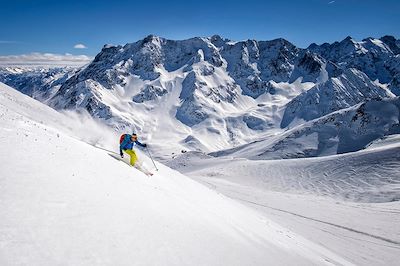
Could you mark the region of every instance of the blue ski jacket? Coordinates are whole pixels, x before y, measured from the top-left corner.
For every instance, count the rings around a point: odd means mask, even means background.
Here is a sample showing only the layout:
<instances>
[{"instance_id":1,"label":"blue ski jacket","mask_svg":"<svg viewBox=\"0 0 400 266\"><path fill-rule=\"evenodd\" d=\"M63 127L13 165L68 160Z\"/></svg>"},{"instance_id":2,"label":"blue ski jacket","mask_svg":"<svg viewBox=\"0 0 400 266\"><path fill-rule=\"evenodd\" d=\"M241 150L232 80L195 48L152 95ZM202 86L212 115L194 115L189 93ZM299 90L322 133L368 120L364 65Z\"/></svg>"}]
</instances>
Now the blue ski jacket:
<instances>
[{"instance_id":1,"label":"blue ski jacket","mask_svg":"<svg viewBox=\"0 0 400 266\"><path fill-rule=\"evenodd\" d=\"M120 153L122 153L122 150L130 150L132 149L134 145L138 145L142 147L146 147L147 145L140 142L136 140L137 141L132 141L131 139L131 135L127 134L125 134L125 136L121 144L120 145Z\"/></svg>"}]
</instances>

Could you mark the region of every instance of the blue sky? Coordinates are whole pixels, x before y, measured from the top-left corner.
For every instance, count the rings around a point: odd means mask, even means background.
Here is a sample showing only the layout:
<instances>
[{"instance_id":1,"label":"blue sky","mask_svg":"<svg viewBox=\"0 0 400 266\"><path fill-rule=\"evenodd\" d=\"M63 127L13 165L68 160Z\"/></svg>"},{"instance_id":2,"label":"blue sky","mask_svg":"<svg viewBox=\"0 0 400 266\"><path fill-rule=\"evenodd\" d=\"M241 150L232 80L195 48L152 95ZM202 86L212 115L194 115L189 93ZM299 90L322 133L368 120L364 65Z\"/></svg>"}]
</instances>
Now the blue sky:
<instances>
[{"instance_id":1,"label":"blue sky","mask_svg":"<svg viewBox=\"0 0 400 266\"><path fill-rule=\"evenodd\" d=\"M94 56L105 43L122 44L136 41L148 35L153 34L172 39L183 39L196 36L210 36L214 34L233 40L251 39L266 40L282 37L301 47L306 47L313 42L321 43L341 40L349 35L359 40L369 36L378 37L388 34L400 38L400 0L309 0L265 1L252 0L236 1L199 0L195 1L135 1L111 0L107 1L97 0L78 1L32 0L0 0L0 55L27 54L32 52L66 54L84 54ZM82 49L73 48L79 43L88 48Z\"/></svg>"}]
</instances>

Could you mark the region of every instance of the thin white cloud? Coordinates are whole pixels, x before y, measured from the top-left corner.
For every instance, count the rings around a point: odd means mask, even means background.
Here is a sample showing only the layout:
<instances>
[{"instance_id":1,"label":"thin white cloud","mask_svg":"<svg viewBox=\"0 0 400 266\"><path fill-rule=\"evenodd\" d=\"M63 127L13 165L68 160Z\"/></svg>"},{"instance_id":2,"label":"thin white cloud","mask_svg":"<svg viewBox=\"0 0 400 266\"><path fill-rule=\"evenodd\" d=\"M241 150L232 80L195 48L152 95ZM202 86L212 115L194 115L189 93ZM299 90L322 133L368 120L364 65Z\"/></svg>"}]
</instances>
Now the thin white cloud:
<instances>
[{"instance_id":1,"label":"thin white cloud","mask_svg":"<svg viewBox=\"0 0 400 266\"><path fill-rule=\"evenodd\" d=\"M44 53L29 53L31 54L12 55L0 56L0 66L81 66L87 64L94 58L84 55L60 54Z\"/></svg>"},{"instance_id":2,"label":"thin white cloud","mask_svg":"<svg viewBox=\"0 0 400 266\"><path fill-rule=\"evenodd\" d=\"M85 44L79 43L73 46L75 47L73 48L78 49L86 49L88 48L84 45Z\"/></svg>"},{"instance_id":3,"label":"thin white cloud","mask_svg":"<svg viewBox=\"0 0 400 266\"><path fill-rule=\"evenodd\" d=\"M335 0L328 2L328 4L332 4L335 3Z\"/></svg>"},{"instance_id":4,"label":"thin white cloud","mask_svg":"<svg viewBox=\"0 0 400 266\"><path fill-rule=\"evenodd\" d=\"M0 44L15 44L20 42L15 41L1 40L0 39Z\"/></svg>"}]
</instances>

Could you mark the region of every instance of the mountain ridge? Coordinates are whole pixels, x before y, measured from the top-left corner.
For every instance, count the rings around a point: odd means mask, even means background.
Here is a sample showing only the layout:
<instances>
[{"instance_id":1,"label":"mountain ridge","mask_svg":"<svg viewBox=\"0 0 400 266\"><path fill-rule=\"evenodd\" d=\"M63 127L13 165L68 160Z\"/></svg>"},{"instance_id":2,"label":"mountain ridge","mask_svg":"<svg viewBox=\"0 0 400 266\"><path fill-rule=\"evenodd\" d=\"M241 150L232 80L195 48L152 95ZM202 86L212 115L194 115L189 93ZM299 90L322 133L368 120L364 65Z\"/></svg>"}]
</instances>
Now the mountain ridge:
<instances>
[{"instance_id":1,"label":"mountain ridge","mask_svg":"<svg viewBox=\"0 0 400 266\"><path fill-rule=\"evenodd\" d=\"M192 149L207 152L212 152L237 146L285 132L293 121L309 120L376 98L392 98L399 93L400 69L399 40L390 35L379 38L367 38L359 42L349 37L339 42L310 45L306 48L299 48L283 38L266 41L249 40L241 41L232 41L217 35L209 37L196 37L184 40L169 40L151 34L141 40L123 45L105 45L93 61L83 68L76 69L63 80L57 80L53 83L39 82L40 99L55 109L87 110L91 115L118 130L132 130L153 136L160 130L172 131L173 138L180 144L172 150ZM23 86L17 82L23 74L13 76L3 70L0 74L0 79L24 92ZM25 86L38 83L33 79L26 78ZM320 99L325 103L335 100L327 109ZM35 95L35 89L26 94ZM326 92L332 96L325 97Z\"/></svg>"}]
</instances>

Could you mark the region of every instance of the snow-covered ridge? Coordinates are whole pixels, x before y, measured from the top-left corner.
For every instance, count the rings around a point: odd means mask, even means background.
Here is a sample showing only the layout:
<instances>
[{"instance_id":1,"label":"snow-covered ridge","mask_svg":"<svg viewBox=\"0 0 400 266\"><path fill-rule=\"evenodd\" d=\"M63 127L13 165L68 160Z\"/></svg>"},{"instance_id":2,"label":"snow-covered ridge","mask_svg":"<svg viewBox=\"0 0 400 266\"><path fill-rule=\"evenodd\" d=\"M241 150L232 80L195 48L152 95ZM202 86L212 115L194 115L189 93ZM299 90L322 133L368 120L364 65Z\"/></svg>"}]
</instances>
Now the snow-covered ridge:
<instances>
[{"instance_id":1,"label":"snow-covered ridge","mask_svg":"<svg viewBox=\"0 0 400 266\"><path fill-rule=\"evenodd\" d=\"M53 97L62 84L72 76L80 68L74 67L46 67L38 66L30 67L10 66L8 67L0 67L0 81L7 84L12 87L17 89L25 94L41 101L45 101Z\"/></svg>"},{"instance_id":2,"label":"snow-covered ridge","mask_svg":"<svg viewBox=\"0 0 400 266\"><path fill-rule=\"evenodd\" d=\"M272 137L265 138L258 141L233 148L212 153L213 156L232 156L256 160L265 159L314 157L325 155L331 155L357 151L363 149L375 140L394 134L400 134L400 100L398 96L397 98L382 100L372 100L328 114L324 116L296 126L282 134Z\"/></svg>"},{"instance_id":3,"label":"snow-covered ridge","mask_svg":"<svg viewBox=\"0 0 400 266\"><path fill-rule=\"evenodd\" d=\"M178 41L165 39L154 35L150 35L142 40L124 45L106 45L90 64L80 69L53 78L49 83L45 77L36 77L24 73L0 74L0 79L22 91L41 100L56 109L85 109L93 116L100 119L117 130L134 130L150 137L154 143L164 149L158 156L166 158L182 150L197 150L212 152L235 147L281 134L294 125L376 98L393 98L399 91L400 64L399 41L389 35L379 39L369 38L359 42L349 37L333 44L311 45L306 49L302 49L283 39L264 41L251 40L232 42L217 35L206 38L199 37ZM164 144L163 132L167 132L172 144L168 148Z\"/></svg>"},{"instance_id":4,"label":"snow-covered ridge","mask_svg":"<svg viewBox=\"0 0 400 266\"><path fill-rule=\"evenodd\" d=\"M379 39L369 37L359 42L349 36L340 42L335 42L331 44L325 43L321 45L311 44L307 49L318 54L324 58L347 68L355 68L363 72L372 80L378 80L382 83L388 84L392 91L397 93L398 89L400 67L399 62L400 42L392 36L385 36Z\"/></svg>"},{"instance_id":5,"label":"snow-covered ridge","mask_svg":"<svg viewBox=\"0 0 400 266\"><path fill-rule=\"evenodd\" d=\"M295 118L307 121L317 118L341 109L347 108L363 101L371 99L377 99L390 98L394 96L390 91L375 84L362 72L355 69L351 68L343 71L341 75L319 84L306 92L298 96L288 103L281 123L281 127L287 127Z\"/></svg>"}]
</instances>

